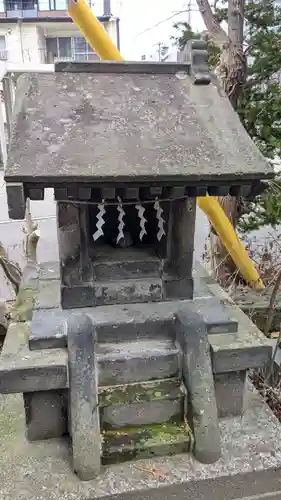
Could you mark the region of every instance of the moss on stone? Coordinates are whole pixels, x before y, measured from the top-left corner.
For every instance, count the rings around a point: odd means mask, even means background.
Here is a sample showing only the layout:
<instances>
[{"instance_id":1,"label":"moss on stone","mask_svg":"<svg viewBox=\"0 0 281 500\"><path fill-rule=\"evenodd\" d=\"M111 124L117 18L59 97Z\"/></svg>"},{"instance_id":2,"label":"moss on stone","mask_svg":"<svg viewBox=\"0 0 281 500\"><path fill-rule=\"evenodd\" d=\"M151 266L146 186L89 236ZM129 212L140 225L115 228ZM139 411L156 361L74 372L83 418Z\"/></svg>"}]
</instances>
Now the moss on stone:
<instances>
[{"instance_id":1,"label":"moss on stone","mask_svg":"<svg viewBox=\"0 0 281 500\"><path fill-rule=\"evenodd\" d=\"M108 407L106 406L136 403L148 401L168 399L177 399L182 398L185 390L178 379L166 379L168 380L153 381L134 384L129 384L116 386L104 387L99 388L99 403L100 407Z\"/></svg>"},{"instance_id":2,"label":"moss on stone","mask_svg":"<svg viewBox=\"0 0 281 500\"><path fill-rule=\"evenodd\" d=\"M192 432L188 425L183 423L181 424L169 422L161 424L155 424L148 426L132 427L116 430L110 430L103 433L103 463L115 463L140 458L146 458L152 456L161 456L192 451L194 443Z\"/></svg>"},{"instance_id":3,"label":"moss on stone","mask_svg":"<svg viewBox=\"0 0 281 500\"><path fill-rule=\"evenodd\" d=\"M32 319L32 315L36 297L37 295L37 289L20 288L19 292L17 296L16 301L11 313L12 320L18 322L30 321Z\"/></svg>"}]
</instances>

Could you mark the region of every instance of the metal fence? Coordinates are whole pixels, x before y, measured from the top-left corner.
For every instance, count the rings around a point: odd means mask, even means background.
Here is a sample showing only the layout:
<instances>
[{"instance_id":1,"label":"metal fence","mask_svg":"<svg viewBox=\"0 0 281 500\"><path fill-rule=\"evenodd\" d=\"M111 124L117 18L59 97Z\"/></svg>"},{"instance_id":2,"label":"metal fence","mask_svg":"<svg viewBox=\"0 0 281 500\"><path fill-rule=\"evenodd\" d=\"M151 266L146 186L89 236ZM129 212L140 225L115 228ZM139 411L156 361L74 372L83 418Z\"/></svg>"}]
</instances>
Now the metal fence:
<instances>
[{"instance_id":1,"label":"metal fence","mask_svg":"<svg viewBox=\"0 0 281 500\"><path fill-rule=\"evenodd\" d=\"M36 3L32 1L6 1L5 4L5 9L7 17L14 18L28 18L37 17L38 13L38 8Z\"/></svg>"}]
</instances>

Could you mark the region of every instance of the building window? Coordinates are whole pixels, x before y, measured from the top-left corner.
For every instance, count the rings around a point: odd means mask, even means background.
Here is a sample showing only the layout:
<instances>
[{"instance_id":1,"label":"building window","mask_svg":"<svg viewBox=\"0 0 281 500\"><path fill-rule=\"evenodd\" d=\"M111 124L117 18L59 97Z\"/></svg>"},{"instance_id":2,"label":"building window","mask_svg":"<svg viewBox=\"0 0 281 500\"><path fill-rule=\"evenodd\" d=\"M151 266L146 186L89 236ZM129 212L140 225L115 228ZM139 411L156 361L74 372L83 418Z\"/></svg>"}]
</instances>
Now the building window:
<instances>
[{"instance_id":1,"label":"building window","mask_svg":"<svg viewBox=\"0 0 281 500\"><path fill-rule=\"evenodd\" d=\"M73 37L72 40L73 52L74 60L79 61L89 61L98 59L96 54L88 43L84 37Z\"/></svg>"},{"instance_id":2,"label":"building window","mask_svg":"<svg viewBox=\"0 0 281 500\"><path fill-rule=\"evenodd\" d=\"M62 11L67 10L67 0L38 0L38 6L40 11L57 11L55 10Z\"/></svg>"},{"instance_id":3,"label":"building window","mask_svg":"<svg viewBox=\"0 0 281 500\"><path fill-rule=\"evenodd\" d=\"M20 0L6 0L5 2L6 10L13 11L17 11L22 10L20 11L27 10L37 10L37 0L28 0L24 1Z\"/></svg>"},{"instance_id":4,"label":"building window","mask_svg":"<svg viewBox=\"0 0 281 500\"><path fill-rule=\"evenodd\" d=\"M10 17L34 17L34 16L38 9L37 4L37 0L3 0L5 11L6 12L10 14L9 18ZM1 10L2 8L2 3L0 9Z\"/></svg>"},{"instance_id":5,"label":"building window","mask_svg":"<svg viewBox=\"0 0 281 500\"><path fill-rule=\"evenodd\" d=\"M5 36L0 36L0 60L6 60L8 59L7 55L8 55L6 47L6 40Z\"/></svg>"},{"instance_id":6,"label":"building window","mask_svg":"<svg viewBox=\"0 0 281 500\"><path fill-rule=\"evenodd\" d=\"M5 12L4 0L0 0L0 11L1 13Z\"/></svg>"},{"instance_id":7,"label":"building window","mask_svg":"<svg viewBox=\"0 0 281 500\"><path fill-rule=\"evenodd\" d=\"M84 37L57 37L53 38L46 38L47 58L48 62L52 62L56 60L83 61L89 61L98 59L97 55L89 45Z\"/></svg>"}]
</instances>

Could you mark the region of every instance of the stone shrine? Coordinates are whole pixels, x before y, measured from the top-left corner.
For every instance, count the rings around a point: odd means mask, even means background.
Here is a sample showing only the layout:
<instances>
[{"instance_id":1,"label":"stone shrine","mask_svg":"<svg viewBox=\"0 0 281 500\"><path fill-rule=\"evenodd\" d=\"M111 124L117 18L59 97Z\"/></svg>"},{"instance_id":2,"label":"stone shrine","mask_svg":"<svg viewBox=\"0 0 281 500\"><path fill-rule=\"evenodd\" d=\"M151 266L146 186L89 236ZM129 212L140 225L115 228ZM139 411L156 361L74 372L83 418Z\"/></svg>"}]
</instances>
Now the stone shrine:
<instances>
[{"instance_id":1,"label":"stone shrine","mask_svg":"<svg viewBox=\"0 0 281 500\"><path fill-rule=\"evenodd\" d=\"M273 177L272 171L244 130L226 97L208 72L206 50L199 42L193 45L192 63L125 63L121 62L57 63L54 74L24 74L18 78L10 148L5 176L10 218L24 219L26 199L44 200L44 189L52 187L57 205L57 220L60 262L38 266L30 263L26 267L15 310L16 315L7 335L0 364L0 393L23 393L25 409L27 439L32 441L69 436L72 444L73 469L81 480L94 479L100 472L102 465L160 455L192 452L198 461L211 464L220 458L219 418L242 414L247 368L262 367L271 357L271 347L253 325L216 285L207 286L201 267L193 265L194 235L197 196L238 195L251 196L260 188L260 181ZM12 344L14 331L23 331Z\"/></svg>"}]
</instances>

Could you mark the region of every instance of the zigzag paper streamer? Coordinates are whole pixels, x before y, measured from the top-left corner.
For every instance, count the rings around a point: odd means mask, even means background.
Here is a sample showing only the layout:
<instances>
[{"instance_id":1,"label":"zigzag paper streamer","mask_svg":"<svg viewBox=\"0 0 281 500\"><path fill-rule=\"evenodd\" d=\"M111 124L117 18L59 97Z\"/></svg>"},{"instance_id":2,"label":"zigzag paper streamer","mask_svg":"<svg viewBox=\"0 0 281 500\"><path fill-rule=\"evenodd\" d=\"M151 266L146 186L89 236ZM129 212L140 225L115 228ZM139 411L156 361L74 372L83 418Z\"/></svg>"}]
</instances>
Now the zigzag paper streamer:
<instances>
[{"instance_id":1,"label":"zigzag paper streamer","mask_svg":"<svg viewBox=\"0 0 281 500\"><path fill-rule=\"evenodd\" d=\"M105 223L105 221L103 218L106 212L104 205L104 203L98 205L99 212L98 212L96 217L97 219L96 227L97 229L93 236L94 241L95 241L105 234L104 233L102 227Z\"/></svg>"},{"instance_id":2,"label":"zigzag paper streamer","mask_svg":"<svg viewBox=\"0 0 281 500\"><path fill-rule=\"evenodd\" d=\"M141 205L139 204L135 206L135 207L138 213L138 216L140 220L140 226L141 230L139 234L139 238L142 242L143 237L147 234L145 227L146 222L147 222L146 218L144 216L145 208Z\"/></svg>"},{"instance_id":3,"label":"zigzag paper streamer","mask_svg":"<svg viewBox=\"0 0 281 500\"><path fill-rule=\"evenodd\" d=\"M158 200L156 199L155 203L154 204L154 208L156 212L156 217L158 221L158 227L157 238L159 242L165 234L166 234L164 228L164 220L162 217L163 210L160 205Z\"/></svg>"},{"instance_id":4,"label":"zigzag paper streamer","mask_svg":"<svg viewBox=\"0 0 281 500\"><path fill-rule=\"evenodd\" d=\"M118 228L118 233L116 242L118 243L120 240L124 238L124 234L123 229L125 226L123 219L125 215L125 211L123 209L122 202L120 197L116 198L118 199L119 204L117 207L117 211L119 212L118 219L119 223Z\"/></svg>"}]
</instances>

